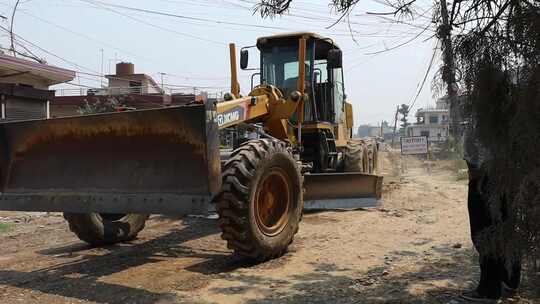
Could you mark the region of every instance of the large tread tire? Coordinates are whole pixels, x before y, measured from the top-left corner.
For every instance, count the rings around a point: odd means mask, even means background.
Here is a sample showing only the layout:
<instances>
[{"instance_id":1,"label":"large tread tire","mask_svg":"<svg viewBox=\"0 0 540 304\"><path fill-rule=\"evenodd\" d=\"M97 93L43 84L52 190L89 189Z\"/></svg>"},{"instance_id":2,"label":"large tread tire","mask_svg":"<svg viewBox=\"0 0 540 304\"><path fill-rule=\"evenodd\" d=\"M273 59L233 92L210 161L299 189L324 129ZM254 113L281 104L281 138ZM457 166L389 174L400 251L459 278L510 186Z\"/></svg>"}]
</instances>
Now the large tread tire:
<instances>
[{"instance_id":1,"label":"large tread tire","mask_svg":"<svg viewBox=\"0 0 540 304\"><path fill-rule=\"evenodd\" d=\"M136 238L138 234L144 227L149 214L128 214L119 217L114 215L110 217L106 215L103 216L98 213L87 213L83 214L77 213L64 213L64 217L67 221L72 232L77 235L79 239L94 246L98 246L109 245L132 240Z\"/></svg>"},{"instance_id":2,"label":"large tread tire","mask_svg":"<svg viewBox=\"0 0 540 304\"><path fill-rule=\"evenodd\" d=\"M368 152L365 145L363 141L355 140L350 140L345 148L344 163L344 172L356 172L367 173L368 169Z\"/></svg>"},{"instance_id":3,"label":"large tread tire","mask_svg":"<svg viewBox=\"0 0 540 304\"><path fill-rule=\"evenodd\" d=\"M369 173L372 174L376 174L378 169L378 149L376 141L372 141L368 146L370 157L369 155L370 163L370 169Z\"/></svg>"},{"instance_id":4,"label":"large tread tire","mask_svg":"<svg viewBox=\"0 0 540 304\"><path fill-rule=\"evenodd\" d=\"M290 149L285 143L278 140L264 139L248 141L232 153L231 157L224 165L222 176L222 189L215 199L216 209L219 215L219 225L222 231L222 238L227 241L227 246L239 255L261 262L282 256L287 250L298 230L302 215L303 205L303 177ZM276 168L282 169L287 177L287 182L290 187L289 196L290 207L282 213L288 219L285 225L276 235L269 235L263 231L256 218L256 194L263 181L264 176Z\"/></svg>"}]
</instances>

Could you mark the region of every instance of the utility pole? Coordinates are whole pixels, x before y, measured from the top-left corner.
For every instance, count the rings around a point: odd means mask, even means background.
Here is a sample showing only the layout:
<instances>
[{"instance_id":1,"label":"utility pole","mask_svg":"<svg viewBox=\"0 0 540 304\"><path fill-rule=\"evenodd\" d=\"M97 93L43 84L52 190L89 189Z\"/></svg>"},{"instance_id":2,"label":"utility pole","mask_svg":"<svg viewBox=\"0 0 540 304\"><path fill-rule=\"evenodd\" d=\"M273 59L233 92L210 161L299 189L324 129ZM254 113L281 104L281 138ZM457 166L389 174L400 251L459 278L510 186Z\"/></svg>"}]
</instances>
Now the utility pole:
<instances>
[{"instance_id":1,"label":"utility pole","mask_svg":"<svg viewBox=\"0 0 540 304\"><path fill-rule=\"evenodd\" d=\"M102 48L100 49L101 53L101 71L100 84L101 88L103 88L103 84L104 70L104 49Z\"/></svg>"},{"instance_id":2,"label":"utility pole","mask_svg":"<svg viewBox=\"0 0 540 304\"><path fill-rule=\"evenodd\" d=\"M457 112L457 99L458 95L455 72L455 66L452 42L451 34L452 28L450 17L448 11L446 0L440 0L441 14L442 23L439 27L437 32L443 48L443 62L444 64L442 77L447 86L447 93L449 101L450 115L450 133L453 137L457 135L455 123L452 122L455 121Z\"/></svg>"},{"instance_id":3,"label":"utility pole","mask_svg":"<svg viewBox=\"0 0 540 304\"><path fill-rule=\"evenodd\" d=\"M391 147L394 148L394 142L396 134L397 126L398 117L399 111L399 105L398 105L396 110L395 117L395 121L394 125L393 134L392 138Z\"/></svg>"},{"instance_id":4,"label":"utility pole","mask_svg":"<svg viewBox=\"0 0 540 304\"><path fill-rule=\"evenodd\" d=\"M164 75L166 75L166 73L161 72L159 73L161 77L161 87L163 94L165 94L164 85Z\"/></svg>"},{"instance_id":5,"label":"utility pole","mask_svg":"<svg viewBox=\"0 0 540 304\"><path fill-rule=\"evenodd\" d=\"M11 19L10 29L10 33L11 51L13 52L13 56L16 57L17 53L15 49L14 38L14 34L13 30L15 14L20 1L21 0L17 0L13 9Z\"/></svg>"}]
</instances>

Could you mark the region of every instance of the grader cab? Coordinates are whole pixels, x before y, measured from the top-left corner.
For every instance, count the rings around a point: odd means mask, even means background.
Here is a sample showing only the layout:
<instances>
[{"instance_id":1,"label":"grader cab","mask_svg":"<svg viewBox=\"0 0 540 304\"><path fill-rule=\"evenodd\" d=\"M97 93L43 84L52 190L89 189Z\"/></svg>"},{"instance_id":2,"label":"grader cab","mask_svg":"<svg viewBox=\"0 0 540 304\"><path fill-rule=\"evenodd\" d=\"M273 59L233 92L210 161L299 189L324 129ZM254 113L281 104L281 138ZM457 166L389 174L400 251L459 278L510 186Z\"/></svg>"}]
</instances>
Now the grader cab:
<instances>
[{"instance_id":1,"label":"grader cab","mask_svg":"<svg viewBox=\"0 0 540 304\"><path fill-rule=\"evenodd\" d=\"M213 204L218 213L222 236L236 253L261 261L280 256L286 251L297 231L305 201L313 208L354 208L372 204L380 199L382 178L373 174L376 168L376 143L351 140L352 120L352 106L345 101L341 55L339 48L329 39L310 33L295 33L261 38L256 43L261 53L260 68L260 84L252 89L249 95L241 98L236 71L236 48L231 44L231 92L226 101L216 104L208 103L158 109L7 123L0 125L0 210L63 212L71 230L82 240L95 245L109 244L133 239L144 226L149 214L205 214ZM219 130L241 125L256 125L257 136L230 152L223 163L219 148ZM244 49L241 53L241 65L246 69L249 59Z\"/></svg>"}]
</instances>

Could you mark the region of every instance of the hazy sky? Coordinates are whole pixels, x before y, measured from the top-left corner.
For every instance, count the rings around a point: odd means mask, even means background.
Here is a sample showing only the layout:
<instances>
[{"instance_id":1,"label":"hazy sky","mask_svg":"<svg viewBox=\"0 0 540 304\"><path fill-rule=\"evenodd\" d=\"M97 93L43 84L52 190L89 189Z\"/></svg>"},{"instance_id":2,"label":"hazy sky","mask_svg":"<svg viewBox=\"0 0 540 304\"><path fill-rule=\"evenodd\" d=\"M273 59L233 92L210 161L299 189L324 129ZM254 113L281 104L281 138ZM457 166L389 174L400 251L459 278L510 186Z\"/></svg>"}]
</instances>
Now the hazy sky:
<instances>
[{"instance_id":1,"label":"hazy sky","mask_svg":"<svg viewBox=\"0 0 540 304\"><path fill-rule=\"evenodd\" d=\"M14 31L19 37L18 42L51 64L82 72L74 83L98 88L103 80L96 76L102 73L101 49L104 55L103 74L114 73L114 59L135 63L136 72L149 74L161 83L161 72L166 86L188 91L191 86L203 87L210 92L227 91L229 86L228 42L235 42L238 47L253 45L257 37L291 31L312 31L333 38L344 51L346 92L354 107L356 126L365 123L377 124L383 119L392 122L396 105L411 102L426 73L437 41L433 37L433 26L428 28L432 12L430 0L421 0L416 12L425 15L411 24L394 24L380 17L365 14L368 12L386 12L390 9L379 4L380 0L362 0L347 21L328 28L339 16L330 10L326 0L313 1L297 0L287 16L263 20L251 10L256 0L86 0L21 0L14 22ZM433 75L440 65L440 56L437 52L432 70L413 110L434 103L431 87ZM10 26L9 22L15 0L0 0L0 13L9 19L0 23L5 29ZM107 4L133 7L184 16L176 17L139 12ZM243 70L240 74L243 94L249 90L250 73ZM419 35L413 42L391 51L373 54L408 41ZM9 48L9 36L4 30L0 42L2 48ZM62 88L77 89L63 84ZM20 44L16 50L25 51ZM355 38L351 38L351 30Z\"/></svg>"}]
</instances>

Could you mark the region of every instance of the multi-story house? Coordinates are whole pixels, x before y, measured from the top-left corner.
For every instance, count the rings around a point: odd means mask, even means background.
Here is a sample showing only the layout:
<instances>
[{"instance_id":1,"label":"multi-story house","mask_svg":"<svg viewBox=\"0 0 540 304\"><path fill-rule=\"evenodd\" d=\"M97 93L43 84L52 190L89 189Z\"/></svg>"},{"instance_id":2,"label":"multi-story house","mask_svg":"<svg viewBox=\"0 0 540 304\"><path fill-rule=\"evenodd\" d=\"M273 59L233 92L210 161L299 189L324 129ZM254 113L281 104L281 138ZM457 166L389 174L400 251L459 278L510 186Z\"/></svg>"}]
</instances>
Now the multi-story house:
<instances>
[{"instance_id":1,"label":"multi-story house","mask_svg":"<svg viewBox=\"0 0 540 304\"><path fill-rule=\"evenodd\" d=\"M439 98L435 107L419 108L416 113L416 122L406 128L406 136L426 136L430 142L442 142L446 141L449 135L450 118L448 106L446 98Z\"/></svg>"}]
</instances>

